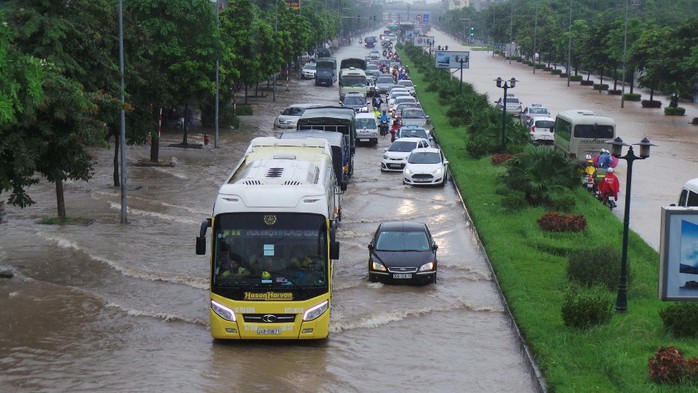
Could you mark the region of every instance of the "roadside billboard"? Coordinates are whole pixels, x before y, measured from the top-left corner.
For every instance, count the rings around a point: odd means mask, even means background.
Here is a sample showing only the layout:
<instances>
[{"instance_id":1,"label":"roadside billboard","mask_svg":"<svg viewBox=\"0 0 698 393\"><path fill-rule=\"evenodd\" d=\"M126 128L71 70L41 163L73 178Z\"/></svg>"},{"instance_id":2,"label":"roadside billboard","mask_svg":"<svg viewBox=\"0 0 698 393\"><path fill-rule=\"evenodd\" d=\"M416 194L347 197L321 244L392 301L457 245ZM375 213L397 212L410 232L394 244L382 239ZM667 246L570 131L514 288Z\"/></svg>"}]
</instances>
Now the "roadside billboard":
<instances>
[{"instance_id":1,"label":"roadside billboard","mask_svg":"<svg viewBox=\"0 0 698 393\"><path fill-rule=\"evenodd\" d=\"M658 295L662 300L679 301L698 301L698 208L671 207L662 207L660 249L660 261Z\"/></svg>"},{"instance_id":2,"label":"roadside billboard","mask_svg":"<svg viewBox=\"0 0 698 393\"><path fill-rule=\"evenodd\" d=\"M460 68L469 69L469 51L435 51L435 64L436 68L445 68L449 69L456 68Z\"/></svg>"},{"instance_id":3,"label":"roadside billboard","mask_svg":"<svg viewBox=\"0 0 698 393\"><path fill-rule=\"evenodd\" d=\"M435 42L433 36L423 36L419 35L421 36L414 36L413 39L413 45L416 46L423 47L427 47L431 46Z\"/></svg>"}]
</instances>

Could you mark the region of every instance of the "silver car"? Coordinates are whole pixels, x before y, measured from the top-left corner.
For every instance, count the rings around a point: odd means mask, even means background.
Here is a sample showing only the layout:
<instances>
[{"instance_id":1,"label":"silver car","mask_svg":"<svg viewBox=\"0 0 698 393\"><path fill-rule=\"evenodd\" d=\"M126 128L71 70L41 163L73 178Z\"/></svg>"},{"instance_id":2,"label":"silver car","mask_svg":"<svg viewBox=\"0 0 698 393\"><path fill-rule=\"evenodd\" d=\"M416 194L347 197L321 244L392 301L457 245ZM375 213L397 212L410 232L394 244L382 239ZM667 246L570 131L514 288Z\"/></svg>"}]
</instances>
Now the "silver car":
<instances>
[{"instance_id":1,"label":"silver car","mask_svg":"<svg viewBox=\"0 0 698 393\"><path fill-rule=\"evenodd\" d=\"M506 99L506 112L512 114L517 118L521 115L522 109L522 103L519 98L511 94L507 94ZM496 101L495 100L496 109L502 109L504 105L503 101L503 97Z\"/></svg>"},{"instance_id":2,"label":"silver car","mask_svg":"<svg viewBox=\"0 0 698 393\"><path fill-rule=\"evenodd\" d=\"M316 71L316 63L312 62L309 62L304 65L302 70L301 73L301 79L315 79Z\"/></svg>"},{"instance_id":3,"label":"silver car","mask_svg":"<svg viewBox=\"0 0 698 393\"><path fill-rule=\"evenodd\" d=\"M274 124L274 128L296 129L298 120L302 115L307 108L322 106L319 104L293 104L282 111L279 116L275 119Z\"/></svg>"}]
</instances>

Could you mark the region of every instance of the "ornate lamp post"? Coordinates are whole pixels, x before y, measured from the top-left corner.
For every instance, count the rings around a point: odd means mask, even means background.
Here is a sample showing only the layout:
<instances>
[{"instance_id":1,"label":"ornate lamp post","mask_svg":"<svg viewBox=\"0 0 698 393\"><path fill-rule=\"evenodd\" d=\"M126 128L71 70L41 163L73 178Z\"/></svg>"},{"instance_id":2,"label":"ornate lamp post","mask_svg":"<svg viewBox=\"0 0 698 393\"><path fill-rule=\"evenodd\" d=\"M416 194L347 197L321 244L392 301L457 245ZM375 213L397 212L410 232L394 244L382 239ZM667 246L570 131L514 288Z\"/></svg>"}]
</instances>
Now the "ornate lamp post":
<instances>
[{"instance_id":1,"label":"ornate lamp post","mask_svg":"<svg viewBox=\"0 0 698 393\"><path fill-rule=\"evenodd\" d=\"M506 126L506 104L507 90L510 88L514 88L516 83L519 81L512 77L510 80L504 80L500 77L494 80L496 81L496 86L503 89L504 93L502 103L502 113L503 111L502 120L502 133L501 148L501 152L504 153L506 144L505 142Z\"/></svg>"},{"instance_id":2,"label":"ornate lamp post","mask_svg":"<svg viewBox=\"0 0 698 393\"><path fill-rule=\"evenodd\" d=\"M650 146L657 146L649 142L648 138L643 138L641 142L633 145L640 145L640 155L636 156L632 146L624 143L620 137L617 137L609 142L612 146L611 154L617 158L626 160L627 166L625 201L623 227L622 253L621 260L621 272L616 304L615 308L617 312L627 312L627 306L628 272L627 259L628 237L629 227L631 186L633 161L638 160L644 160L650 156ZM622 156L622 150L624 146L629 146L628 152Z\"/></svg>"}]
</instances>

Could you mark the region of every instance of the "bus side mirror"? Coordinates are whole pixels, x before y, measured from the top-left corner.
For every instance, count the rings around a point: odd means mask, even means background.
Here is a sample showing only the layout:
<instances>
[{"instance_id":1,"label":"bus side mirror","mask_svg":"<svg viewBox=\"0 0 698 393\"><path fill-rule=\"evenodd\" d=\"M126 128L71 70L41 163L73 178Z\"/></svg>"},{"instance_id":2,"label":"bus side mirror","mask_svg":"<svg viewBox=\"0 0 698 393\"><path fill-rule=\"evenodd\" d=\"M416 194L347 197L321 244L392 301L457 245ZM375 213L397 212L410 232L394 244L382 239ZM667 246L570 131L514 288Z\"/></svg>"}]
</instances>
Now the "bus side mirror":
<instances>
[{"instance_id":1,"label":"bus side mirror","mask_svg":"<svg viewBox=\"0 0 698 393\"><path fill-rule=\"evenodd\" d=\"M205 255L206 251L206 233L208 228L211 227L212 222L212 218L207 218L201 223L200 230L200 235L196 239L196 255Z\"/></svg>"},{"instance_id":2,"label":"bus side mirror","mask_svg":"<svg viewBox=\"0 0 698 393\"><path fill-rule=\"evenodd\" d=\"M339 248L340 250L339 242L337 241L332 241L330 245L330 259L334 259L335 260L339 259Z\"/></svg>"}]
</instances>

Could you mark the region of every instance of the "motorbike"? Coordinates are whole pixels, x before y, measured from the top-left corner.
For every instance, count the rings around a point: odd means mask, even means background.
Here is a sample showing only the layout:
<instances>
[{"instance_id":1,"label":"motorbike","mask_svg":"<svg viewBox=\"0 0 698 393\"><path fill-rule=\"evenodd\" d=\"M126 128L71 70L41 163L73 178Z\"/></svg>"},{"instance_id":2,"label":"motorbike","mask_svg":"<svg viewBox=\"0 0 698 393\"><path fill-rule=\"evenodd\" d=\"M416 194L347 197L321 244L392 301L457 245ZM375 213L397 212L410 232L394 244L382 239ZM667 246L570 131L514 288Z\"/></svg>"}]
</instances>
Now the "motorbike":
<instances>
[{"instance_id":1,"label":"motorbike","mask_svg":"<svg viewBox=\"0 0 698 393\"><path fill-rule=\"evenodd\" d=\"M617 206L616 201L616 197L613 195L606 195L606 197L605 198L599 195L599 200L606 206L610 209L612 210L613 209Z\"/></svg>"},{"instance_id":2,"label":"motorbike","mask_svg":"<svg viewBox=\"0 0 698 393\"><path fill-rule=\"evenodd\" d=\"M380 126L380 135L383 136L387 135L388 131L388 122L384 120L385 121L381 121Z\"/></svg>"}]
</instances>

